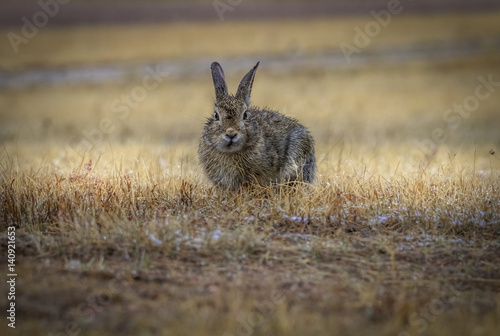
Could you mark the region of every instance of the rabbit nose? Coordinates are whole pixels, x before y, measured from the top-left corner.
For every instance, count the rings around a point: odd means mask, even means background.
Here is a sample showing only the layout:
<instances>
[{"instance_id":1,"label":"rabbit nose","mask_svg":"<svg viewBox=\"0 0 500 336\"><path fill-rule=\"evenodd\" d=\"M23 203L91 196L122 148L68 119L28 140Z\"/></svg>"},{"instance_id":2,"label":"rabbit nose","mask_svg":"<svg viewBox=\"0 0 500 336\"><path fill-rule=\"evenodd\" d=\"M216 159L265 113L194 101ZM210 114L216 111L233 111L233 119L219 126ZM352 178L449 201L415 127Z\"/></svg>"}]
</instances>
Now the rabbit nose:
<instances>
[{"instance_id":1,"label":"rabbit nose","mask_svg":"<svg viewBox=\"0 0 500 336\"><path fill-rule=\"evenodd\" d=\"M225 133L225 134L222 135L222 139L230 145L239 141L240 137L240 136L237 131L231 128L228 128Z\"/></svg>"},{"instance_id":2,"label":"rabbit nose","mask_svg":"<svg viewBox=\"0 0 500 336\"><path fill-rule=\"evenodd\" d=\"M226 136L230 139L232 140L233 139L237 136L237 132L233 129L232 130L231 128L226 130Z\"/></svg>"}]
</instances>

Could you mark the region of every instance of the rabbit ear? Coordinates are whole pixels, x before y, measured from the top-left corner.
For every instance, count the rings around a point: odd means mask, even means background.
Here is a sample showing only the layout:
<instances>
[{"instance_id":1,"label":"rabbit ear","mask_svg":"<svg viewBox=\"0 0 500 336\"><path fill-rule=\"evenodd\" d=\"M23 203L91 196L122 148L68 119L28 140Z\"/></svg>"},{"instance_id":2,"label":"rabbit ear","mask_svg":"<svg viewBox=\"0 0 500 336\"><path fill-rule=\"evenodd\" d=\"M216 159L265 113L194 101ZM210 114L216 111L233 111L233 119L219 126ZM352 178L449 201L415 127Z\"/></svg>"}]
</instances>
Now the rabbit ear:
<instances>
[{"instance_id":1,"label":"rabbit ear","mask_svg":"<svg viewBox=\"0 0 500 336\"><path fill-rule=\"evenodd\" d=\"M215 88L216 100L220 100L224 96L228 95L228 89L226 84L225 79L224 73L222 68L218 62L213 62L211 65L211 69L214 86Z\"/></svg>"},{"instance_id":2,"label":"rabbit ear","mask_svg":"<svg viewBox=\"0 0 500 336\"><path fill-rule=\"evenodd\" d=\"M254 81L255 73L260 62L257 62L257 63L243 78L239 86L236 94L236 98L243 100L246 104L248 107L250 104L250 97L252 89L253 81Z\"/></svg>"}]
</instances>

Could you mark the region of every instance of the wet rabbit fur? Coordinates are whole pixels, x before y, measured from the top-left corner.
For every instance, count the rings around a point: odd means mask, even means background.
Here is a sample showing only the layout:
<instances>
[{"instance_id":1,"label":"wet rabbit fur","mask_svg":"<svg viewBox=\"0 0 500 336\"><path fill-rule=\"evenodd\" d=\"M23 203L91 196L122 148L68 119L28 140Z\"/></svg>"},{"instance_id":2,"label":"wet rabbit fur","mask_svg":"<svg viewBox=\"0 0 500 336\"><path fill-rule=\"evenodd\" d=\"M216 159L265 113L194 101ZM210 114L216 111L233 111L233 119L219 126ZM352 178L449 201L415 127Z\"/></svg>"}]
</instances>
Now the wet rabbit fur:
<instances>
[{"instance_id":1,"label":"wet rabbit fur","mask_svg":"<svg viewBox=\"0 0 500 336\"><path fill-rule=\"evenodd\" d=\"M243 185L255 183L261 185L267 185L273 183L289 183L299 181L313 183L315 176L316 167L314 141L308 130L295 119L285 116L277 111L250 106L250 98L253 82L259 62L244 76L237 90L236 95L229 94L223 70L219 63L213 62L211 68L216 98L213 112L206 122L198 150L199 161L209 179L216 185L229 189L237 189Z\"/></svg>"}]
</instances>

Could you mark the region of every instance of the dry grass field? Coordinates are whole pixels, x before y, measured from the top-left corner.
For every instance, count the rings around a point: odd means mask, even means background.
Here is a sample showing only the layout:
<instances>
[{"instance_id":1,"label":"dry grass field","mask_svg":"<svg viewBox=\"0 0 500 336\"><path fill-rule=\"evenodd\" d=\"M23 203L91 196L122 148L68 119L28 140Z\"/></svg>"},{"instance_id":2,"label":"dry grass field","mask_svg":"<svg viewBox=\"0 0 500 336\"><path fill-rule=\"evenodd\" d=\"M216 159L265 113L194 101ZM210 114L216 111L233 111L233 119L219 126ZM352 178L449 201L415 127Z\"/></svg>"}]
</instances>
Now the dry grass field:
<instances>
[{"instance_id":1,"label":"dry grass field","mask_svg":"<svg viewBox=\"0 0 500 336\"><path fill-rule=\"evenodd\" d=\"M212 112L213 90L209 69L210 61L223 58L304 52L315 54L338 48L341 41L352 42L353 26L363 24L368 18L326 20L182 25L44 29L16 58L1 46L0 65L3 69L29 69L36 66L65 67L121 62L146 62L170 59L207 58L206 73L184 78L165 76L143 97L127 106L123 97L133 94L142 83L141 77L114 82L42 85L0 89L0 262L6 266L7 227L16 229L16 329L7 328L4 316L1 335L476 335L499 335L500 331L500 52L495 42L500 36L500 13L438 16L403 16L395 19L366 50L474 40L487 46L473 56L391 63L375 61L365 66L274 71L263 63L255 78L253 104L272 107L298 119L311 130L317 145L318 177L315 185L253 187L233 193L216 189L203 177L196 157L197 143L206 117ZM229 88L234 92L240 78L255 62L251 61L235 73L227 73ZM470 115L446 112L456 104L472 105ZM8 290L3 280L2 307ZM213 36L224 42L224 48L213 42ZM485 88L481 78L494 83Z\"/></svg>"}]
</instances>

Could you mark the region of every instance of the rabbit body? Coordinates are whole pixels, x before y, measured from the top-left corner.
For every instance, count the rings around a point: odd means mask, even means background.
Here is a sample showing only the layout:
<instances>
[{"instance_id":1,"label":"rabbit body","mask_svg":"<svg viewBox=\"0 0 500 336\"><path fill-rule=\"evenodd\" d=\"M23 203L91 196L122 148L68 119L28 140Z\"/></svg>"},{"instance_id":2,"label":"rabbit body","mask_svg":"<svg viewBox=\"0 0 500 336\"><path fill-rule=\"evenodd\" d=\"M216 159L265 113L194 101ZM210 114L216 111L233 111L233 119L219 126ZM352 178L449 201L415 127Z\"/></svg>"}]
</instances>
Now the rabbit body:
<instances>
[{"instance_id":1,"label":"rabbit body","mask_svg":"<svg viewBox=\"0 0 500 336\"><path fill-rule=\"evenodd\" d=\"M286 116L276 111L249 106L250 95L255 73L259 63L244 77L235 96L228 94L223 71L219 64L214 62L211 67L216 94L216 100L213 114L207 121L199 144L198 153L200 163L209 179L215 184L228 189L237 189L243 185L254 183L261 185L267 185L271 183L287 183L299 181L313 183L316 169L313 139L306 128L295 119Z\"/></svg>"}]
</instances>

